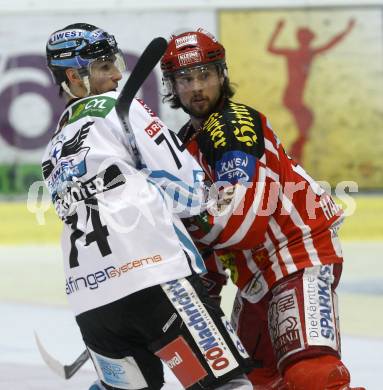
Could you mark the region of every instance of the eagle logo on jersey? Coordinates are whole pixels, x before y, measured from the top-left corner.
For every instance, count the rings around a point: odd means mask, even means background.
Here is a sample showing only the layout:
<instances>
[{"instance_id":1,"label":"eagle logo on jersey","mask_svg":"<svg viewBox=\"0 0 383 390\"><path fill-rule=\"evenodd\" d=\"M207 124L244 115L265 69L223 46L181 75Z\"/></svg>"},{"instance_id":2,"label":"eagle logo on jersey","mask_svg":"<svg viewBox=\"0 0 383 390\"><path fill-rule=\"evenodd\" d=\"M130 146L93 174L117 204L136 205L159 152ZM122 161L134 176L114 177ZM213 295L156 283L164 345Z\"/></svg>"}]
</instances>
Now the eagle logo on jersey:
<instances>
[{"instance_id":1,"label":"eagle logo on jersey","mask_svg":"<svg viewBox=\"0 0 383 390\"><path fill-rule=\"evenodd\" d=\"M91 126L94 122L89 121L80 128L75 134L72 138L65 142L64 143L61 139L55 143L50 153L50 159L43 162L42 166L43 168L43 175L44 179L48 179L60 159L64 159L65 157L72 156L76 155L81 149L84 142L89 132ZM88 151L90 148L83 148L83 149ZM65 165L65 163L62 164Z\"/></svg>"},{"instance_id":2,"label":"eagle logo on jersey","mask_svg":"<svg viewBox=\"0 0 383 390\"><path fill-rule=\"evenodd\" d=\"M62 141L58 141L54 146L50 154L53 165L56 165L61 156L62 151L63 143Z\"/></svg>"},{"instance_id":3,"label":"eagle logo on jersey","mask_svg":"<svg viewBox=\"0 0 383 390\"><path fill-rule=\"evenodd\" d=\"M43 162L42 166L44 179L47 181L47 185L52 197L53 201L57 201L60 194L64 193L69 181L72 182L74 177L78 178L82 176L87 172L85 159L90 147L83 147L83 143L88 135L90 129L94 122L90 121L82 126L74 135L73 137L66 141L64 137L61 137L54 143L50 153L50 159Z\"/></svg>"}]
</instances>

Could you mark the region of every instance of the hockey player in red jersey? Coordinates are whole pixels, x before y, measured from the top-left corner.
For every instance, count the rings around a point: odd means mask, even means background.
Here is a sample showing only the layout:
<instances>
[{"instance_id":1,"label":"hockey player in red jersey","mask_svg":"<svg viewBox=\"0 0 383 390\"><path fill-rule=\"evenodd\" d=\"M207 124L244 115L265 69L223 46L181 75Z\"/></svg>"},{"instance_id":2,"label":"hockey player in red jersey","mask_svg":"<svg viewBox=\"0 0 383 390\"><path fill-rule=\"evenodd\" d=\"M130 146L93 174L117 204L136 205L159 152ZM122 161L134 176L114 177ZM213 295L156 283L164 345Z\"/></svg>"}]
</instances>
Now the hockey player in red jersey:
<instances>
[{"instance_id":1,"label":"hockey player in red jersey","mask_svg":"<svg viewBox=\"0 0 383 390\"><path fill-rule=\"evenodd\" d=\"M269 121L262 113L246 105L232 101L233 91L229 82L225 60L225 48L209 33L201 29L171 36L168 48L160 63L167 88L165 99L174 108L181 108L191 116L179 133L185 145L202 166L216 192L218 204L207 213L185 221L189 231L205 255L205 261L209 271L204 277L212 296L217 296L226 280L225 268L230 270L232 280L239 287L233 308L232 320L242 341L252 357L263 366L249 375L256 389L289 389L299 390L350 389L350 374L340 359L340 342L336 290L342 270L342 253L337 233L343 218L341 210L327 193L296 163L286 154Z\"/></svg>"}]
</instances>

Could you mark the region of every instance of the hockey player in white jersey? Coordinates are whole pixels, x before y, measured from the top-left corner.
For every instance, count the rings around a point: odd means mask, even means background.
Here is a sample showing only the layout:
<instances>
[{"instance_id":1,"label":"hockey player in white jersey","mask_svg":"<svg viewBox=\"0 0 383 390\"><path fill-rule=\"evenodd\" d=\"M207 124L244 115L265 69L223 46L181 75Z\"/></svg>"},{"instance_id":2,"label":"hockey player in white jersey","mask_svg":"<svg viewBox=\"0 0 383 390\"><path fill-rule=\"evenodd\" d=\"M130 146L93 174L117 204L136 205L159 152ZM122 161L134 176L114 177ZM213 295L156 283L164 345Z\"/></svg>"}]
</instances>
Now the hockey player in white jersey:
<instances>
[{"instance_id":1,"label":"hockey player in white jersey","mask_svg":"<svg viewBox=\"0 0 383 390\"><path fill-rule=\"evenodd\" d=\"M42 164L43 176L58 215L63 221L62 246L66 283L66 294L102 385L106 389L160 389L164 382L162 361L168 365L186 389L252 389L251 384L243 377L252 365L246 352L216 303L210 300L197 275L205 270L202 260L179 218L201 212L201 169L186 150L178 149L175 136L142 101L134 100L130 108L129 119L135 140L129 138L116 113L115 105L118 95L115 91L124 71L124 59L113 36L90 24L77 23L54 32L47 43L48 66L68 103L45 151ZM160 137L167 142L156 142Z\"/></svg>"}]
</instances>

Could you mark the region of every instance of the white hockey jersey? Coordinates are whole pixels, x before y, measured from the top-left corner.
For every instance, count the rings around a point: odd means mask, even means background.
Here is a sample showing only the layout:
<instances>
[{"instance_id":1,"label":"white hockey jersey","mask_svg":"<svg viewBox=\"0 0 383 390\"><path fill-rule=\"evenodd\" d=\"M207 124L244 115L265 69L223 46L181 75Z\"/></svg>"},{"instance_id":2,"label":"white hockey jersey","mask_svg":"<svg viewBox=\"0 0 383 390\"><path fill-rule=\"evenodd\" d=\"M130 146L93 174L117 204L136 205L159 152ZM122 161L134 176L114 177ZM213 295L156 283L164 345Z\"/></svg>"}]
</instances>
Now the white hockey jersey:
<instances>
[{"instance_id":1,"label":"white hockey jersey","mask_svg":"<svg viewBox=\"0 0 383 390\"><path fill-rule=\"evenodd\" d=\"M76 315L111 302L142 289L189 275L193 272L205 272L203 261L179 218L200 213L203 199L202 182L203 176L202 169L181 145L177 138L141 100L132 101L129 118L133 134L128 134L122 126L114 108L118 94L113 92L74 101L63 113L55 133L45 151L42 164L44 180L50 192L57 214L65 222L62 237L62 246L66 284L66 294Z\"/></svg>"}]
</instances>

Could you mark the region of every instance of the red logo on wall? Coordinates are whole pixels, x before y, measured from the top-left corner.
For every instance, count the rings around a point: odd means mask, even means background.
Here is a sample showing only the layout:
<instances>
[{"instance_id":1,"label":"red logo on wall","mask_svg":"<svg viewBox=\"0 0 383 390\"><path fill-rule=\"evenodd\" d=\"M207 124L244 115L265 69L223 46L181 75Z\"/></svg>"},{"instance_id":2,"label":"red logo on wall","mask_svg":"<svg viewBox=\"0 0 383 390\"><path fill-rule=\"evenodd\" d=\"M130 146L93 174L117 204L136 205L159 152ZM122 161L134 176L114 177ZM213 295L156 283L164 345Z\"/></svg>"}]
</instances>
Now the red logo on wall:
<instances>
[{"instance_id":1,"label":"red logo on wall","mask_svg":"<svg viewBox=\"0 0 383 390\"><path fill-rule=\"evenodd\" d=\"M151 138L155 136L162 127L163 127L162 124L156 121L153 121L145 130L146 132Z\"/></svg>"},{"instance_id":2,"label":"red logo on wall","mask_svg":"<svg viewBox=\"0 0 383 390\"><path fill-rule=\"evenodd\" d=\"M155 353L159 357L164 361L173 372L184 387L187 388L191 386L208 375L206 371L195 355L193 351L182 336L179 337Z\"/></svg>"}]
</instances>

